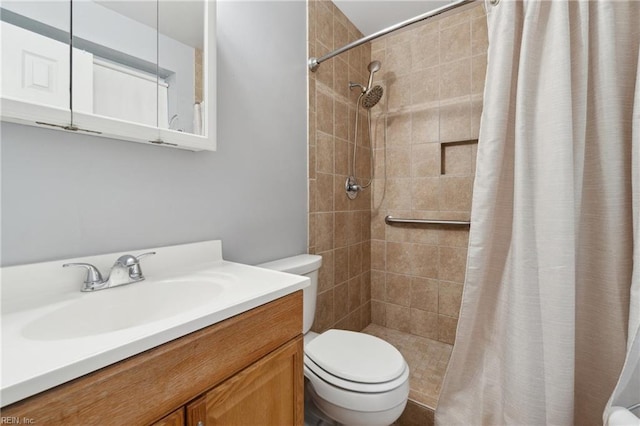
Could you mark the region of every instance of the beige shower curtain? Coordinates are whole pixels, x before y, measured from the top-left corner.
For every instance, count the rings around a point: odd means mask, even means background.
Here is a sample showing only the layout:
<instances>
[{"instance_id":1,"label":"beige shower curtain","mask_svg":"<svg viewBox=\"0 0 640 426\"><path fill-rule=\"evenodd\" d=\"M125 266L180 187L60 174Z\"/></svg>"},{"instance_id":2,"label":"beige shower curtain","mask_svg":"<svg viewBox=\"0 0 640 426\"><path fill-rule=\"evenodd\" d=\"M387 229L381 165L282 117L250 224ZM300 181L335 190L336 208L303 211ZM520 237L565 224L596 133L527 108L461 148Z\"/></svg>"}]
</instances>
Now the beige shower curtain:
<instances>
[{"instance_id":1,"label":"beige shower curtain","mask_svg":"<svg viewBox=\"0 0 640 426\"><path fill-rule=\"evenodd\" d=\"M487 1L489 36L488 64L473 202L467 273L457 337L435 417L437 425L602 425L602 412L618 378L626 353L631 287L638 291L640 273L633 274L634 242L637 259L640 245L636 238L640 212L640 187L637 155L640 151L639 101L633 98L639 83L640 1L525 1L502 0L494 5Z\"/></svg>"}]
</instances>

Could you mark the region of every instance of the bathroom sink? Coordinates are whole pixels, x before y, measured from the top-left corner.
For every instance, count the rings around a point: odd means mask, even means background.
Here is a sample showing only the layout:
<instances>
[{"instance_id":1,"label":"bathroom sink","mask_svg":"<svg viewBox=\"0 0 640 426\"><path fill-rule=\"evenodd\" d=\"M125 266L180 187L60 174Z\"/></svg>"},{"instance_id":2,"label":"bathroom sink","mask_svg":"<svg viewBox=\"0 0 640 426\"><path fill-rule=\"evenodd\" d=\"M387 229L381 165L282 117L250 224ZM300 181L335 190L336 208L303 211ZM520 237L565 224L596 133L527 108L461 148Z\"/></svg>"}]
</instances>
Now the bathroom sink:
<instances>
[{"instance_id":1,"label":"bathroom sink","mask_svg":"<svg viewBox=\"0 0 640 426\"><path fill-rule=\"evenodd\" d=\"M226 284L222 280L184 279L174 279L159 281L146 281L88 294L67 303L31 322L24 327L22 333L25 338L37 340L53 340L77 338L101 334L139 326L171 317L202 306L220 296Z\"/></svg>"},{"instance_id":2,"label":"bathroom sink","mask_svg":"<svg viewBox=\"0 0 640 426\"><path fill-rule=\"evenodd\" d=\"M141 265L146 279L140 282L89 292L80 292L86 272L80 268L72 270L61 266L67 263L90 263L102 271L109 271L115 260L122 256L122 252L1 268L1 351L0 406L7 405L232 317L302 289L308 285L308 278L226 261L222 257L221 241L205 241L196 243L128 251L135 254L153 251L158 254L145 259Z\"/></svg>"}]
</instances>

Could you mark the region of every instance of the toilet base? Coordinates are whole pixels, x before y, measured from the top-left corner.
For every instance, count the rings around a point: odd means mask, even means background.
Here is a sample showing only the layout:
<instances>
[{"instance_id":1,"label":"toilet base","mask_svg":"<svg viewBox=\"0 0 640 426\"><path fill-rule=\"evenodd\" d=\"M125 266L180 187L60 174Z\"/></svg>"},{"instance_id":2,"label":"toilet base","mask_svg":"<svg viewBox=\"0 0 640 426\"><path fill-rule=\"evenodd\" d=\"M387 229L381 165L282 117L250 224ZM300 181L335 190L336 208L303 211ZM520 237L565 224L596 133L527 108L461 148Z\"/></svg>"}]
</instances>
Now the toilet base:
<instances>
[{"instance_id":1,"label":"toilet base","mask_svg":"<svg viewBox=\"0 0 640 426\"><path fill-rule=\"evenodd\" d=\"M311 399L309 395L308 391L305 390L304 417L304 426L340 426L337 422L327 417L314 403Z\"/></svg>"},{"instance_id":2,"label":"toilet base","mask_svg":"<svg viewBox=\"0 0 640 426\"><path fill-rule=\"evenodd\" d=\"M336 426L340 425L349 426L389 426L400 417L407 403L406 399L400 404L390 409L384 411L364 412L360 411L348 410L330 403L319 397L309 382L305 377L305 426ZM306 418L309 417L309 424Z\"/></svg>"}]
</instances>

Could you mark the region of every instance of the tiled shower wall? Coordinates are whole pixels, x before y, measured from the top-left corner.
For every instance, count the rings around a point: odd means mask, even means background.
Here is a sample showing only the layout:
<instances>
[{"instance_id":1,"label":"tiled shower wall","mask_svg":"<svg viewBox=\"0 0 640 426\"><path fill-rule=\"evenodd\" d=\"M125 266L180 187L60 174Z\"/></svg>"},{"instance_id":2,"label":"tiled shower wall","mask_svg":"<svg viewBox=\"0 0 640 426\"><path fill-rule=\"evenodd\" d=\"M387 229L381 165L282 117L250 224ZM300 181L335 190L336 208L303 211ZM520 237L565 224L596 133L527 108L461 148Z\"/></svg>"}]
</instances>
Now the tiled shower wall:
<instances>
[{"instance_id":1,"label":"tiled shower wall","mask_svg":"<svg viewBox=\"0 0 640 426\"><path fill-rule=\"evenodd\" d=\"M454 341L465 273L468 237L468 228L433 226L389 226L383 221L386 214L398 217L469 220L473 180L486 65L487 37L486 20L483 5L479 4L443 18L429 20L411 27L403 32L391 34L372 43L371 59L382 61L382 69L376 76L385 90L383 101L374 110L376 115L375 166L371 226L371 252L372 260L371 283L372 300L371 305L372 323L449 343Z\"/></svg>"},{"instance_id":2,"label":"tiled shower wall","mask_svg":"<svg viewBox=\"0 0 640 426\"><path fill-rule=\"evenodd\" d=\"M313 330L319 332L335 327L359 331L371 322L371 267L370 245L371 217L371 193L368 189L355 200L348 200L344 190L344 183L348 174L348 165L353 151L355 106L358 93L349 91L348 82L353 81L366 85L368 75L367 66L370 60L370 45L366 44L323 63L315 73L309 72L309 252L323 256L323 264L320 270L316 315ZM309 12L309 55L318 57L363 36L335 5L329 1L310 0L308 4ZM369 162L360 159L368 159L369 150L362 145L363 138L358 137L358 176L366 177L370 176Z\"/></svg>"}]
</instances>

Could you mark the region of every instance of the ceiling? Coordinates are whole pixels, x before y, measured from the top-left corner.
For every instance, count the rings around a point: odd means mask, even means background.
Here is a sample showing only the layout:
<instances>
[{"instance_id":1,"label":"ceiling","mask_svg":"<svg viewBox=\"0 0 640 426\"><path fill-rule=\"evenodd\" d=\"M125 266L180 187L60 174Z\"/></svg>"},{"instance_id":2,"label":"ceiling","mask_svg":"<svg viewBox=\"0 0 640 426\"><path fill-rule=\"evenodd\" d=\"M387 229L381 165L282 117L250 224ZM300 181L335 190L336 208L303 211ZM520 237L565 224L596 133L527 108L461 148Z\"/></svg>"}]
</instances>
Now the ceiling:
<instances>
[{"instance_id":1,"label":"ceiling","mask_svg":"<svg viewBox=\"0 0 640 426\"><path fill-rule=\"evenodd\" d=\"M372 34L378 31L398 23L455 1L456 0L414 0L410 1L402 0L333 0L334 3L365 36Z\"/></svg>"}]
</instances>

